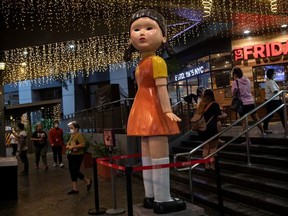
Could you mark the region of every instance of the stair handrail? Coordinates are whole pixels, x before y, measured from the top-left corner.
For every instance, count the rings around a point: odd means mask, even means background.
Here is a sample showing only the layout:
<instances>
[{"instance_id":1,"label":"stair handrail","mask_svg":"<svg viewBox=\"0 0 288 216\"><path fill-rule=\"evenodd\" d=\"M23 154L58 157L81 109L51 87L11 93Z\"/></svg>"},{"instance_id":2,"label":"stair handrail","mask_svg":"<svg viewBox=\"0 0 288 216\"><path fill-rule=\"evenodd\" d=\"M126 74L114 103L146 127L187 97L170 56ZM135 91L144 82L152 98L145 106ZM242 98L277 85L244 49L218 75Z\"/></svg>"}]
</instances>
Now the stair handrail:
<instances>
[{"instance_id":1,"label":"stair handrail","mask_svg":"<svg viewBox=\"0 0 288 216\"><path fill-rule=\"evenodd\" d=\"M202 159L207 159L213 156L223 149L228 145L240 137L244 134L246 135L246 141L247 159L248 165L251 165L250 156L250 142L249 131L261 123L270 116L272 115L283 107L284 107L284 117L285 135L287 136L288 132L287 121L287 114L285 94L288 93L288 91L286 90L281 90L274 95L269 99L246 114L237 120L232 124L221 131L190 151L182 153L178 153L174 155L174 162L177 162L177 158L181 156L181 157L186 156L190 161L193 153L204 146L204 145L218 137L229 130L240 122L242 122L245 118L246 128L242 133L228 141L214 152L210 154L204 158ZM250 115L269 103L272 100L282 94L282 98L283 104L273 111L265 116L261 119L253 124L253 125L249 127L248 122L248 118ZM198 163L192 166L181 168L174 168L178 171L182 171L190 169L191 170L198 166L200 164Z\"/></svg>"}]
</instances>

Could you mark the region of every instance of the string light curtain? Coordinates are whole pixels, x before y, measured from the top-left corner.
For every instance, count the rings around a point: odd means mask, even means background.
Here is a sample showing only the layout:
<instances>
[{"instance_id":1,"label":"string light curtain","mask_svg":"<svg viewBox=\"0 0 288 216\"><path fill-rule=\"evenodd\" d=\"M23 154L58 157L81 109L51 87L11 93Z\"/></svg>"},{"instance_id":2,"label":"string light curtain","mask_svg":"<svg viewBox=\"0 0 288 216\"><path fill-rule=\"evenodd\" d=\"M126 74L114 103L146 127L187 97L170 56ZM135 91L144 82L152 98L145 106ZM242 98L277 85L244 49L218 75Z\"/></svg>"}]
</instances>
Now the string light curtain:
<instances>
[{"instance_id":1,"label":"string light curtain","mask_svg":"<svg viewBox=\"0 0 288 216\"><path fill-rule=\"evenodd\" d=\"M79 40L75 40L8 50L4 52L5 56L6 70L4 77L4 83L13 83L23 80L37 80L40 84L44 81L43 77L48 77L52 80L65 79L68 75L73 77L82 72L88 77L91 73L106 71L110 63L119 67L124 67L122 57L128 41L127 23L130 16L137 10L145 8L155 9L164 15L168 23L169 36L174 38L171 42L173 46L198 37L203 34L238 37L244 27L253 30L254 35L263 35L278 31L280 27L275 24L281 21L288 23L287 13L288 9L287 0L277 0L277 12L271 12L272 1L256 0L205 0L152 0L148 1L142 0L137 1L131 0L62 0L52 1L32 0L20 1L2 0L2 12L6 29L10 28L29 31L39 30L60 32L65 31L82 31L87 28L95 33L95 37ZM204 9L203 1L210 5L209 14L206 18Z\"/></svg>"},{"instance_id":2,"label":"string light curtain","mask_svg":"<svg viewBox=\"0 0 288 216\"><path fill-rule=\"evenodd\" d=\"M276 13L277 11L278 3L277 5L277 0L270 0L270 4L271 12Z\"/></svg>"}]
</instances>

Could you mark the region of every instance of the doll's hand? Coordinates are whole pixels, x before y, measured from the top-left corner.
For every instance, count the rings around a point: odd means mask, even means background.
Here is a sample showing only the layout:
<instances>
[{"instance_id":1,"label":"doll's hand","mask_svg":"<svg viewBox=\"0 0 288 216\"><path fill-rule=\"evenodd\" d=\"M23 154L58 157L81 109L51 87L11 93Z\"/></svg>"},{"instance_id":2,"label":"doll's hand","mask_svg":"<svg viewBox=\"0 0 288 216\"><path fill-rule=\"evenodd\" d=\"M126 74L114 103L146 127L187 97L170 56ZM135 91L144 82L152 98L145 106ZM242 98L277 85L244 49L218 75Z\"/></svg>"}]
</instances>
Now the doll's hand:
<instances>
[{"instance_id":1,"label":"doll's hand","mask_svg":"<svg viewBox=\"0 0 288 216\"><path fill-rule=\"evenodd\" d=\"M178 122L182 121L178 116L171 112L166 112L168 113L165 113L168 118L172 121L174 121Z\"/></svg>"}]
</instances>

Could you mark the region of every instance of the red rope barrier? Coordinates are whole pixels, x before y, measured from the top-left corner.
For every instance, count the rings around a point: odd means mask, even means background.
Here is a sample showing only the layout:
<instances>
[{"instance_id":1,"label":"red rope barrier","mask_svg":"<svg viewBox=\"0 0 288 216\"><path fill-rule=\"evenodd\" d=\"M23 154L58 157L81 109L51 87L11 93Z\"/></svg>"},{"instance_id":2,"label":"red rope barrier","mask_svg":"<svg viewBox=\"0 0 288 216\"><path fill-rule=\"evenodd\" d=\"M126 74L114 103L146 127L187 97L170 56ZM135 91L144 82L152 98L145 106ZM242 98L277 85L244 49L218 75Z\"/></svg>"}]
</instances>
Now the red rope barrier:
<instances>
[{"instance_id":1,"label":"red rope barrier","mask_svg":"<svg viewBox=\"0 0 288 216\"><path fill-rule=\"evenodd\" d=\"M209 159L205 159L193 160L184 162L180 162L165 164L157 165L145 166L133 167L132 171L140 171L144 170L155 169L168 168L173 167L173 168L181 166L190 166L196 164L209 162L213 159L211 158L207 158ZM110 160L110 158L109 157L105 157L103 158L99 158L95 161L98 163L111 168L120 170L125 171L126 167L115 164L113 164L106 161ZM114 160L118 160L122 159L133 158L141 156L141 154L134 154L132 155L113 156L112 159Z\"/></svg>"}]
</instances>

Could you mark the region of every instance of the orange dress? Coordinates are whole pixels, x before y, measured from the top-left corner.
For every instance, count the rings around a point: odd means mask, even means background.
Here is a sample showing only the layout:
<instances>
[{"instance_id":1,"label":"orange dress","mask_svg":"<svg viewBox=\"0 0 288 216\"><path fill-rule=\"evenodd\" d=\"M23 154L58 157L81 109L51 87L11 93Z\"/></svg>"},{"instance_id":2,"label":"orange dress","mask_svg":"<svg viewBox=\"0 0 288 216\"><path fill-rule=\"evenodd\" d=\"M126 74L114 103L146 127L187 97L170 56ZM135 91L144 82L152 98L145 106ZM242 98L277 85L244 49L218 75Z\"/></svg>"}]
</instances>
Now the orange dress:
<instances>
[{"instance_id":1,"label":"orange dress","mask_svg":"<svg viewBox=\"0 0 288 216\"><path fill-rule=\"evenodd\" d=\"M162 77L167 77L167 69L165 61L161 57L155 56L150 56L143 59L138 65L136 69L136 78L138 89L129 117L127 127L127 136L156 136L178 134L179 130L177 122L171 120L163 113L160 102L158 98L158 93L155 81L155 78ZM153 72L153 68L165 69L161 71ZM161 64L159 65L152 65L154 64ZM163 64L166 67L162 67Z\"/></svg>"}]
</instances>

